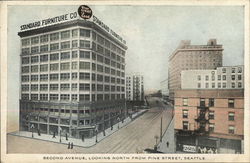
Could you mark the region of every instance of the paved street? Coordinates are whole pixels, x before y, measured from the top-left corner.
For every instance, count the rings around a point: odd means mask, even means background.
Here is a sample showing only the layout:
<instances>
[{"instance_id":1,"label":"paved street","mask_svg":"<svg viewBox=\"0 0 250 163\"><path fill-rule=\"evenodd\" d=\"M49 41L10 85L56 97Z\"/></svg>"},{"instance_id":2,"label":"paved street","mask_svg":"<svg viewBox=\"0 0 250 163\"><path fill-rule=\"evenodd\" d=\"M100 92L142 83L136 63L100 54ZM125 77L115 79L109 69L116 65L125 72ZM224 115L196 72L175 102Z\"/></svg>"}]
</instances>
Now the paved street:
<instances>
[{"instance_id":1,"label":"paved street","mask_svg":"<svg viewBox=\"0 0 250 163\"><path fill-rule=\"evenodd\" d=\"M151 107L150 110L126 126L122 128L108 137L104 139L96 145L89 148L75 147L72 149L67 149L67 145L50 142L48 142L26 138L8 135L8 153L141 153L144 149L149 148L153 148L156 142L155 135L160 136L160 122L162 116L163 122L163 132L164 132L169 123L172 116L172 111L170 108L166 108L158 98L150 98L149 103Z\"/></svg>"}]
</instances>

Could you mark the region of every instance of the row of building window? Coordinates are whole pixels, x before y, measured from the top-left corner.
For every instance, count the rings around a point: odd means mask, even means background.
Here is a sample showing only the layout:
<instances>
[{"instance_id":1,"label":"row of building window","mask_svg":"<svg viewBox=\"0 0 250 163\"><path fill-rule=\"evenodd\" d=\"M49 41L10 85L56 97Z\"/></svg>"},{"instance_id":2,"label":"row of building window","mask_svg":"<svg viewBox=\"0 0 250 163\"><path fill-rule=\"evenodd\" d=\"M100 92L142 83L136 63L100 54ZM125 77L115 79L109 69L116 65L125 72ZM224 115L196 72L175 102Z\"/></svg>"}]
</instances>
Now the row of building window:
<instances>
[{"instance_id":1,"label":"row of building window","mask_svg":"<svg viewBox=\"0 0 250 163\"><path fill-rule=\"evenodd\" d=\"M30 91L28 90L34 91L38 91L39 85L40 87L40 91L48 91L48 89L51 91L55 91L59 90L59 84L49 84L51 85L46 84L42 84L38 85L39 84L35 84L27 85L29 84L25 84L21 86L22 91ZM79 90L80 91L90 91L90 84L84 83L80 83L78 89L78 84L76 83L72 83L71 86L71 90L70 88L70 84L68 83L63 83L65 84L60 84L60 90L63 91L69 91L67 90L75 91ZM124 87L120 86L107 85L99 84L92 84L92 91L110 91L114 92L115 91L119 91L123 92L125 91Z\"/></svg>"},{"instance_id":2,"label":"row of building window","mask_svg":"<svg viewBox=\"0 0 250 163\"><path fill-rule=\"evenodd\" d=\"M227 88L227 83L217 83L217 88ZM242 88L242 83L241 82L237 82L238 86L237 84L238 87L237 88ZM236 88L236 84L237 83L233 83L232 81L231 86L231 88ZM211 83L211 88L216 88L216 87L215 83ZM210 88L209 85L209 83L205 83L205 88ZM201 88L201 83L197 83L197 88Z\"/></svg>"},{"instance_id":3,"label":"row of building window","mask_svg":"<svg viewBox=\"0 0 250 163\"><path fill-rule=\"evenodd\" d=\"M73 113L88 114L90 114L91 112L89 109L83 110L66 109L60 108L61 109L49 108L45 108L43 107L35 108L36 107L32 108L33 109L29 111L40 112L45 112L43 111L47 112L60 113L71 113L69 112ZM93 112L96 110L92 109L92 112Z\"/></svg>"},{"instance_id":4,"label":"row of building window","mask_svg":"<svg viewBox=\"0 0 250 163\"><path fill-rule=\"evenodd\" d=\"M125 51L124 51L118 47L114 44L113 44L109 41L101 36L97 34L93 31L92 32L92 38L93 40L98 42L100 45L104 45L106 48L110 49L115 52L117 52L117 53L122 55L125 56Z\"/></svg>"},{"instance_id":5,"label":"row of building window","mask_svg":"<svg viewBox=\"0 0 250 163\"><path fill-rule=\"evenodd\" d=\"M213 98L209 98L209 101L208 106L210 107L214 107L215 105L215 99ZM230 108L234 108L234 99L228 99L228 107ZM206 106L205 102L205 98L200 98L200 105L198 106L205 107ZM184 98L182 99L183 105L184 106L188 106L188 98Z\"/></svg>"},{"instance_id":6,"label":"row of building window","mask_svg":"<svg viewBox=\"0 0 250 163\"><path fill-rule=\"evenodd\" d=\"M36 100L47 101L49 100L54 101L58 101L60 95L60 100L63 101L70 101L68 100L75 101L90 101L90 95L88 94L72 94L70 100L70 94L35 94L30 94L32 95L26 94L22 94L21 96L22 100ZM123 99L125 98L125 94L92 94L92 101L97 101L119 99ZM39 97L40 95L40 99Z\"/></svg>"},{"instance_id":7,"label":"row of building window","mask_svg":"<svg viewBox=\"0 0 250 163\"><path fill-rule=\"evenodd\" d=\"M242 75L231 75L231 80L236 80L236 77L238 80L242 80ZM224 80L227 80L227 75L218 75L217 80L222 80L220 79ZM201 81L201 75L198 75L197 78L198 81ZM205 77L206 82L207 81L209 81L209 77L207 74ZM213 81L215 81L215 77L213 74L211 77L212 82Z\"/></svg>"},{"instance_id":8,"label":"row of building window","mask_svg":"<svg viewBox=\"0 0 250 163\"><path fill-rule=\"evenodd\" d=\"M39 37L40 36L37 36L29 38L22 39L22 46L24 46L38 44L40 40L40 43L46 43L50 41L56 41L60 39L62 40L65 39L69 39L71 34L72 38L78 37L79 29L72 29L74 30L69 30L50 34L46 34ZM84 29L80 29L80 36L83 37L90 37L90 30Z\"/></svg>"},{"instance_id":9,"label":"row of building window","mask_svg":"<svg viewBox=\"0 0 250 163\"><path fill-rule=\"evenodd\" d=\"M39 71L39 65L33 65L31 66L23 66L22 69L22 73L37 72ZM90 62L79 62L79 69L88 70L90 70ZM60 70L69 70L70 68L70 62L64 62L66 63L61 63L60 66ZM59 64L57 63L53 64L50 64L50 70L52 71L59 70ZM47 64L42 64L44 65L40 65L40 72L44 72L48 71L48 69L49 65ZM72 62L71 64L71 68L73 69L77 69L78 62Z\"/></svg>"},{"instance_id":10,"label":"row of building window","mask_svg":"<svg viewBox=\"0 0 250 163\"><path fill-rule=\"evenodd\" d=\"M124 57L117 54L113 52L108 49L105 48L100 45L99 45L94 42L92 42L92 50L98 53L99 54L101 54L107 57L115 60L116 58L119 62L120 61L124 62Z\"/></svg>"},{"instance_id":11,"label":"row of building window","mask_svg":"<svg viewBox=\"0 0 250 163\"><path fill-rule=\"evenodd\" d=\"M74 38L78 37L79 31L79 29L74 29L70 31L70 30L50 34L46 34L39 37L40 36L37 36L29 38L22 39L22 46L34 45L39 43L40 40L40 43L46 43L50 41L56 41L60 40L69 39L71 35L71 37ZM125 51L124 51L120 48L106 39L92 31L92 39L100 44L105 46L107 48L111 49L111 50L120 54L124 56L125 55ZM90 30L84 29L80 29L80 37L85 37L90 38ZM72 41L72 47L77 47L77 40L73 40L75 41Z\"/></svg>"},{"instance_id":12,"label":"row of building window","mask_svg":"<svg viewBox=\"0 0 250 163\"><path fill-rule=\"evenodd\" d=\"M240 67L236 68L231 68L231 73L237 73L235 72L242 73L242 68ZM226 68L222 68L222 73L226 73L227 71L227 69Z\"/></svg>"},{"instance_id":13,"label":"row of building window","mask_svg":"<svg viewBox=\"0 0 250 163\"><path fill-rule=\"evenodd\" d=\"M95 60L101 63L105 63L107 65L111 65L112 67L116 67L124 70L124 65L121 63L125 63L125 62L124 58L117 55L110 59L97 54L92 52L92 60ZM37 56L26 57L22 57L22 64L37 63L40 61L41 62L47 62L48 60L52 61L56 61L59 60L59 53L53 53L49 55L48 54ZM70 52L61 52L60 55L60 59L63 60L78 58L78 51L72 51L72 53L70 56ZM90 59L90 51L80 51L79 56L81 58L86 59ZM115 61L111 60L114 59Z\"/></svg>"},{"instance_id":14,"label":"row of building window","mask_svg":"<svg viewBox=\"0 0 250 163\"><path fill-rule=\"evenodd\" d=\"M235 113L233 112L229 112L228 115L228 121L234 121L235 119ZM214 111L209 111L208 114L208 118L209 120L213 120L215 118ZM188 110L185 109L181 112L183 113L182 116L184 118L188 118Z\"/></svg>"},{"instance_id":15,"label":"row of building window","mask_svg":"<svg viewBox=\"0 0 250 163\"><path fill-rule=\"evenodd\" d=\"M70 41L60 42L60 46L59 48L59 43L53 43L49 45L34 46L30 48L31 47L22 48L22 54L24 55L31 54L44 53L50 51L48 50L53 51L55 51L60 49L64 50L65 49L69 49L70 47ZM80 40L80 45L79 43L80 47L79 45L80 48L90 49L90 41L84 40ZM77 48L78 46L78 41L73 39L71 48Z\"/></svg>"},{"instance_id":16,"label":"row of building window","mask_svg":"<svg viewBox=\"0 0 250 163\"><path fill-rule=\"evenodd\" d=\"M37 121L41 122L46 123L49 121L49 123L59 124L57 123L64 125L70 125L70 120L68 119L60 119L60 123L58 118L49 117L47 120L47 117L39 116L39 118L38 120L38 116L30 116L29 119L27 118L24 119L32 121ZM79 125L90 125L90 120L88 119L86 120L79 120ZM54 114L59 113L59 110L58 109L52 110L50 108L49 112L47 111L45 112L48 112L50 114ZM60 110L60 114L69 114L70 112L70 110ZM77 120L71 120L71 124L73 125L77 125ZM72 114L77 114L77 112L75 113L76 110L72 110ZM79 113L82 114L90 114L88 113Z\"/></svg>"},{"instance_id":17,"label":"row of building window","mask_svg":"<svg viewBox=\"0 0 250 163\"><path fill-rule=\"evenodd\" d=\"M228 133L231 134L235 134L235 126L231 125L229 125L228 128ZM215 126L215 124L214 123L210 123L208 126L209 133L210 132L214 132ZM189 125L188 121L183 121L183 130L189 130Z\"/></svg>"},{"instance_id":18,"label":"row of building window","mask_svg":"<svg viewBox=\"0 0 250 163\"><path fill-rule=\"evenodd\" d=\"M124 79L107 76L102 75L98 74L97 75L93 73L92 73L91 77L92 81L104 82L109 83L125 84L125 80ZM58 81L60 75L60 80L70 80L70 73L62 73L60 74L49 74L51 75L45 74L41 74L40 77L40 81L48 81L48 79L51 81ZM76 71L76 73L71 73L71 80L75 80L78 79L78 74L80 80L90 80L90 73L79 73L79 75ZM30 81L35 82L39 81L39 75L34 75L28 76L30 75L22 75L21 79L23 83L24 82L28 82Z\"/></svg>"}]
</instances>

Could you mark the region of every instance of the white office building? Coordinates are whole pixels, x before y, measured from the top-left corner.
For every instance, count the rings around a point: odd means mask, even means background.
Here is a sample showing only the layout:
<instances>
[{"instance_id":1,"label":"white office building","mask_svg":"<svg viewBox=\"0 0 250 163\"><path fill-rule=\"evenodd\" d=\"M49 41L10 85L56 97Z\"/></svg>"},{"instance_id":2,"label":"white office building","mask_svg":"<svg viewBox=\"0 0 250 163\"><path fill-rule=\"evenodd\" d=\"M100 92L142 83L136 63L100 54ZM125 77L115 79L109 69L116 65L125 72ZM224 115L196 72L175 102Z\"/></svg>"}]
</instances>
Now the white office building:
<instances>
[{"instance_id":1,"label":"white office building","mask_svg":"<svg viewBox=\"0 0 250 163\"><path fill-rule=\"evenodd\" d=\"M160 84L162 96L167 97L165 96L169 96L169 91L168 82L168 78L160 82Z\"/></svg>"},{"instance_id":2,"label":"white office building","mask_svg":"<svg viewBox=\"0 0 250 163\"><path fill-rule=\"evenodd\" d=\"M205 70L185 70L181 72L181 88L184 89L243 89L244 87L244 69L243 65L238 65L240 66L230 66L218 67L217 69Z\"/></svg>"},{"instance_id":3,"label":"white office building","mask_svg":"<svg viewBox=\"0 0 250 163\"><path fill-rule=\"evenodd\" d=\"M43 133L48 134L58 134L61 127L63 133L75 138L87 137L91 137L95 135L94 131L97 127L98 132L106 129L117 122L117 117L123 119L125 111L125 53L127 49L126 45L95 22L81 19L78 19L53 25L19 32L21 44L20 54L21 64L21 79L20 84L21 88L20 111L20 130L29 131L32 124L35 130L39 130Z\"/></svg>"},{"instance_id":4,"label":"white office building","mask_svg":"<svg viewBox=\"0 0 250 163\"><path fill-rule=\"evenodd\" d=\"M138 73L134 74L127 74L126 77L126 99L132 101L143 101L144 99L144 89L143 76Z\"/></svg>"}]
</instances>

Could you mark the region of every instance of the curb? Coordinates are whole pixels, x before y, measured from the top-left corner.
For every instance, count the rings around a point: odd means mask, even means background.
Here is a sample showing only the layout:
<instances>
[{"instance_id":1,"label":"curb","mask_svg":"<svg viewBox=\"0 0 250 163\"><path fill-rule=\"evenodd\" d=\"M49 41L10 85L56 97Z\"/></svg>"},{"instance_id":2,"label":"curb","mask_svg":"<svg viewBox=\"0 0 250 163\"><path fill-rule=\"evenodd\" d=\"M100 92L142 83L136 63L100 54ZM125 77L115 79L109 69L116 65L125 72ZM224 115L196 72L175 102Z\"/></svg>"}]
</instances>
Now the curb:
<instances>
[{"instance_id":1,"label":"curb","mask_svg":"<svg viewBox=\"0 0 250 163\"><path fill-rule=\"evenodd\" d=\"M75 147L88 148L92 147L96 145L103 140L108 137L112 135L124 127L128 125L132 122L137 118L139 117L148 111L149 110L144 110L144 111L137 115L131 120L126 124L122 126L117 130L116 130L110 134L106 136L101 139L96 143L95 143L92 145L87 146L83 146L75 144L74 145ZM6 134L9 135L21 137L29 139L33 139L38 140L49 142L55 143L57 144L68 145L68 143L61 142L61 143L59 142L48 140L41 139L33 137L34 138L20 135L13 134L17 131L14 132L8 133Z\"/></svg>"}]
</instances>

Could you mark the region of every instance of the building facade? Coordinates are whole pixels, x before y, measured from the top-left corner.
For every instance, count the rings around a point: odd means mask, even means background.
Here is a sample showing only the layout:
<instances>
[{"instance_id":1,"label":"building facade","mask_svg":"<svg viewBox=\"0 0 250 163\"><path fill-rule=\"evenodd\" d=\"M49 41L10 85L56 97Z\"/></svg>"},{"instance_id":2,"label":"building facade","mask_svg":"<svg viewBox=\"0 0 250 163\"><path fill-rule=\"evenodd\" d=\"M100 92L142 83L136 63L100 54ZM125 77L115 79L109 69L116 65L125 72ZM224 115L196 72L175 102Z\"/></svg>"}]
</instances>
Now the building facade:
<instances>
[{"instance_id":1,"label":"building facade","mask_svg":"<svg viewBox=\"0 0 250 163\"><path fill-rule=\"evenodd\" d=\"M181 89L181 71L186 70L194 70L211 69L215 69L222 66L222 53L223 49L222 45L217 44L217 43L216 39L210 39L207 44L208 45L191 45L191 41L181 41L180 45L179 46L173 53L169 58L169 70L168 74L169 80L169 91L170 99L174 100L174 94L175 90Z\"/></svg>"},{"instance_id":2,"label":"building facade","mask_svg":"<svg viewBox=\"0 0 250 163\"><path fill-rule=\"evenodd\" d=\"M47 134L59 134L66 135L77 138L86 137L91 137L116 123L125 117L125 53L127 48L125 44L116 38L94 22L81 19L78 19L57 24L21 32L18 33L21 39L21 88L20 111L20 130L28 131L32 130Z\"/></svg>"},{"instance_id":3,"label":"building facade","mask_svg":"<svg viewBox=\"0 0 250 163\"><path fill-rule=\"evenodd\" d=\"M127 74L126 77L126 99L130 101L144 101L144 85L143 76L137 73L138 74Z\"/></svg>"},{"instance_id":4,"label":"building facade","mask_svg":"<svg viewBox=\"0 0 250 163\"><path fill-rule=\"evenodd\" d=\"M168 79L166 79L160 82L161 92L164 99L167 99L169 96L169 92Z\"/></svg>"},{"instance_id":5,"label":"building facade","mask_svg":"<svg viewBox=\"0 0 250 163\"><path fill-rule=\"evenodd\" d=\"M244 125L244 89L192 89L188 90L180 90L176 91L175 98L175 127L176 151L196 153L243 153Z\"/></svg>"},{"instance_id":6,"label":"building facade","mask_svg":"<svg viewBox=\"0 0 250 163\"><path fill-rule=\"evenodd\" d=\"M244 88L244 68L241 64L241 66L233 66L219 67L215 70L183 70L181 73L181 88L184 89L240 89Z\"/></svg>"}]
</instances>

